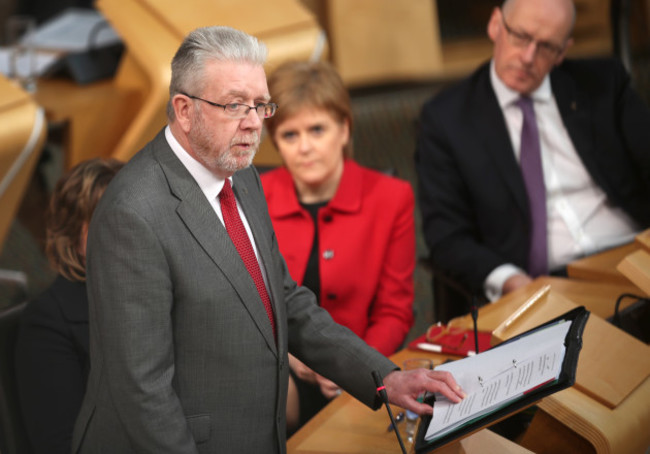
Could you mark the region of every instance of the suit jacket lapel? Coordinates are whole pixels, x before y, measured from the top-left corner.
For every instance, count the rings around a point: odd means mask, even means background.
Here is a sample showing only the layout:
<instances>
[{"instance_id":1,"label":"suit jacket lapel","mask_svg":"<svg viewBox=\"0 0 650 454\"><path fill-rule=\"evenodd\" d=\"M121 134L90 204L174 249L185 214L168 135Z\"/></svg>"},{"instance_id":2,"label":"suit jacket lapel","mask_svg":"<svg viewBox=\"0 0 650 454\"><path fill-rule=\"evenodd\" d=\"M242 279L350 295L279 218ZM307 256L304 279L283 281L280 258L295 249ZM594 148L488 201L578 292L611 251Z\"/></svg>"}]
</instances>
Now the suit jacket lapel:
<instances>
[{"instance_id":1,"label":"suit jacket lapel","mask_svg":"<svg viewBox=\"0 0 650 454\"><path fill-rule=\"evenodd\" d=\"M224 274L238 293L242 302L253 319L272 351L277 354L277 348L270 324L261 299L253 282L227 232L201 190L193 178L174 154L164 138L164 134L159 134L156 139L156 156L162 167L170 187L171 192L180 200L176 211L189 231L216 265Z\"/></svg>"},{"instance_id":2,"label":"suit jacket lapel","mask_svg":"<svg viewBox=\"0 0 650 454\"><path fill-rule=\"evenodd\" d=\"M605 186L599 170L593 158L596 145L592 134L591 117L591 101L585 92L581 91L572 78L559 67L551 73L551 86L561 117L575 148L583 163L592 177L599 186Z\"/></svg>"},{"instance_id":3,"label":"suit jacket lapel","mask_svg":"<svg viewBox=\"0 0 650 454\"><path fill-rule=\"evenodd\" d=\"M233 187L236 197L242 208L246 216L254 238L258 253L263 264L267 279L267 290L270 296L276 320L276 329L279 341L282 337L285 326L280 322L285 319L284 309L284 305L276 303L283 300L283 288L278 288L274 283L279 282L283 282L283 278L277 274L279 272L273 264L273 259L269 253L272 249L272 245L268 241L268 232L266 232L264 226L269 224L264 222L262 216L266 211L260 203L266 203L263 197L253 197L246 184L243 177L245 173L252 177L254 171L250 168L236 173L233 177L235 181ZM270 339L272 339L272 334L269 322L265 312Z\"/></svg>"},{"instance_id":4,"label":"suit jacket lapel","mask_svg":"<svg viewBox=\"0 0 650 454\"><path fill-rule=\"evenodd\" d=\"M472 112L470 117L473 121L473 127L478 133L479 140L483 141L482 147L491 157L499 173L512 193L515 200L523 212L528 212L528 206L525 185L514 152L503 114L497 100L490 81L488 64L483 69L478 81L478 89L473 93L471 106Z\"/></svg>"}]
</instances>

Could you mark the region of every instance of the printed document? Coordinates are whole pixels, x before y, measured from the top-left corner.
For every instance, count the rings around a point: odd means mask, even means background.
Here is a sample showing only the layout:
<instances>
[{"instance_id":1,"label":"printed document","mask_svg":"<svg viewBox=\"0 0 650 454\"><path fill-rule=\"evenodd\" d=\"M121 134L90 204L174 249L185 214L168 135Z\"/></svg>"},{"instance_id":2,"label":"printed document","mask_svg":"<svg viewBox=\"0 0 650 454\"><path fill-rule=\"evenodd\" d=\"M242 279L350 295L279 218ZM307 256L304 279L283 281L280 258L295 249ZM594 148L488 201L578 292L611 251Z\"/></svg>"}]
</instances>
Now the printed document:
<instances>
[{"instance_id":1,"label":"printed document","mask_svg":"<svg viewBox=\"0 0 650 454\"><path fill-rule=\"evenodd\" d=\"M425 436L426 441L434 440L479 417L495 411L526 393L558 378L561 371L565 352L565 339L571 325L572 321L561 321L517 340L487 351L477 355L441 365L434 369L450 371L468 396L456 405L439 394L435 395L433 415Z\"/></svg>"}]
</instances>

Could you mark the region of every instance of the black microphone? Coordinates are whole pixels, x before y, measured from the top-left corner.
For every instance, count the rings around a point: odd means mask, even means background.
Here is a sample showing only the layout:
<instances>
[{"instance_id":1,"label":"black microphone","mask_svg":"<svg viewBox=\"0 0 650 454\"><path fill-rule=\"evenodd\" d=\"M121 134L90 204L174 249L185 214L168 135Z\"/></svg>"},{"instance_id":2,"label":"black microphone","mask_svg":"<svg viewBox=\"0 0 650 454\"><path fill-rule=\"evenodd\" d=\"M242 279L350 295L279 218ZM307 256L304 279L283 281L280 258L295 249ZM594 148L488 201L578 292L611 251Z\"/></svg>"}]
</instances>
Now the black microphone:
<instances>
[{"instance_id":1,"label":"black microphone","mask_svg":"<svg viewBox=\"0 0 650 454\"><path fill-rule=\"evenodd\" d=\"M471 315L473 320L473 325L475 341L475 349L477 355L479 352L479 346L478 329L477 325L478 313L478 307L477 298L474 294L472 297Z\"/></svg>"},{"instance_id":2,"label":"black microphone","mask_svg":"<svg viewBox=\"0 0 650 454\"><path fill-rule=\"evenodd\" d=\"M390 407L387 394L380 375L377 371L372 371L372 375L376 385L376 389L385 405L389 415L392 424L395 429L394 433L395 432L403 454L407 454L407 452L404 445L395 420Z\"/></svg>"}]
</instances>

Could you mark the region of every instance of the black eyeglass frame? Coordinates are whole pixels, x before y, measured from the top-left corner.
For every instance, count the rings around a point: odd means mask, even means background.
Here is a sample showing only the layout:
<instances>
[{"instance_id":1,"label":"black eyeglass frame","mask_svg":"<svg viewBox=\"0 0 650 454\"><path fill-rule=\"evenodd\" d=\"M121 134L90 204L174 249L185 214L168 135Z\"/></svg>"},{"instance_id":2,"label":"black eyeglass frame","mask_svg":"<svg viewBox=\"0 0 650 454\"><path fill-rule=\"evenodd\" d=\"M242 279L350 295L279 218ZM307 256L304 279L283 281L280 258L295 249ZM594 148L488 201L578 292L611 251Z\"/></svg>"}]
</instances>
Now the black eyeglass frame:
<instances>
[{"instance_id":1,"label":"black eyeglass frame","mask_svg":"<svg viewBox=\"0 0 650 454\"><path fill-rule=\"evenodd\" d=\"M545 41L539 41L527 33L515 31L507 24L503 12L501 13L502 22L509 37L514 37L518 42L510 41L514 46L522 48L527 48L531 43L535 43L536 52L541 52L541 56L548 59L556 58L566 49L566 43L561 46Z\"/></svg>"},{"instance_id":2,"label":"black eyeglass frame","mask_svg":"<svg viewBox=\"0 0 650 454\"><path fill-rule=\"evenodd\" d=\"M230 118L245 118L249 114L250 110L255 110L258 116L263 119L272 117L278 109L278 105L275 103L262 103L252 106L241 103L235 103L221 104L213 102L197 96L187 94L183 92L178 93L189 98L202 101L212 106L222 108L225 114L229 115L227 108L235 105L237 110L242 106L248 108L246 112ZM267 116L266 110L269 106L271 109L271 113ZM265 109L261 115L258 109L263 108Z\"/></svg>"}]
</instances>

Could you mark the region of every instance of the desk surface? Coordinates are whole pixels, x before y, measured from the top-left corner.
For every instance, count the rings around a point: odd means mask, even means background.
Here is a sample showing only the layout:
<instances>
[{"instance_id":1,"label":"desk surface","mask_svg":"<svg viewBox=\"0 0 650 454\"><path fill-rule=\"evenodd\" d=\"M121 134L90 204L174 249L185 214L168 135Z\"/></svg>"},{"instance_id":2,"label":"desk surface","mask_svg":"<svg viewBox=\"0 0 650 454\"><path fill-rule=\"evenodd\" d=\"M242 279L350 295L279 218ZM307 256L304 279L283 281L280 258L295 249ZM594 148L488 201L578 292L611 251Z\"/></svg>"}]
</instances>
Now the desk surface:
<instances>
[{"instance_id":1,"label":"desk surface","mask_svg":"<svg viewBox=\"0 0 650 454\"><path fill-rule=\"evenodd\" d=\"M397 454L401 452L395 433L386 431L390 420L384 407L375 412L359 402L345 392L329 404L288 440L288 454L314 454L337 453L376 454ZM482 430L451 446L442 448L438 453L500 453L528 453L531 452L488 430ZM396 364L400 364L407 358L424 357L433 359L436 365L440 364L449 357L432 353L403 350L390 357ZM401 410L397 407L392 407L394 414Z\"/></svg>"}]
</instances>

